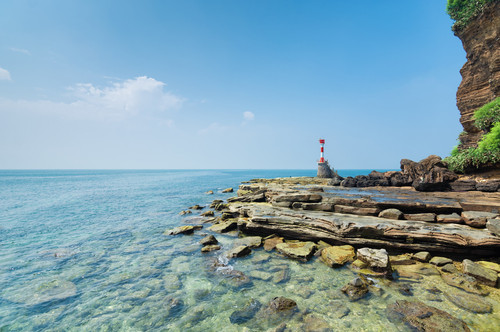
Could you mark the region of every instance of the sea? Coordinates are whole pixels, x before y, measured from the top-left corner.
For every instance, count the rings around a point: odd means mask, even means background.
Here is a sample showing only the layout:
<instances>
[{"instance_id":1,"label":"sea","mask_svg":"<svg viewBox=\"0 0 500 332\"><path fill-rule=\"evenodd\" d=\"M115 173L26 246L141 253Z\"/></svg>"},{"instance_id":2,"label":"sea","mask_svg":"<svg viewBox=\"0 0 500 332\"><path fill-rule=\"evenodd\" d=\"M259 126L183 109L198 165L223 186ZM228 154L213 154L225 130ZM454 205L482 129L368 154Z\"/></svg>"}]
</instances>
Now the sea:
<instances>
[{"instance_id":1,"label":"sea","mask_svg":"<svg viewBox=\"0 0 500 332\"><path fill-rule=\"evenodd\" d=\"M207 210L214 199L224 200L236 194L223 194L222 190L230 187L236 190L241 182L256 178L315 176L315 170L1 170L0 175L0 331L267 331L285 323L291 331L313 330L317 326L337 331L406 331L411 329L387 317L386 306L398 299L408 299L408 295L383 281L374 281L380 292L360 301L349 302L340 289L356 276L356 272L348 268L332 269L315 259L305 263L291 260L262 248L254 249L249 256L228 261L224 255L237 237L237 233L215 234L208 230L208 225L191 235L165 236L167 230L183 225L200 224L199 213ZM430 279L428 284L412 285L412 298L418 298L461 318L474 330L492 327L500 321L489 316L473 314L445 301L428 302L425 289L434 282ZM293 299L297 304L297 312L290 316L266 316L261 309L278 295ZM198 241L207 234L214 234L222 246L222 250L201 254ZM222 265L227 269L239 271L251 280L243 284L235 282L217 268ZM341 177L367 174L372 170L338 170ZM205 206L204 210L182 216L178 213L195 204ZM284 273L285 278L276 278L277 272ZM215 194L206 194L211 189Z\"/></svg>"}]
</instances>

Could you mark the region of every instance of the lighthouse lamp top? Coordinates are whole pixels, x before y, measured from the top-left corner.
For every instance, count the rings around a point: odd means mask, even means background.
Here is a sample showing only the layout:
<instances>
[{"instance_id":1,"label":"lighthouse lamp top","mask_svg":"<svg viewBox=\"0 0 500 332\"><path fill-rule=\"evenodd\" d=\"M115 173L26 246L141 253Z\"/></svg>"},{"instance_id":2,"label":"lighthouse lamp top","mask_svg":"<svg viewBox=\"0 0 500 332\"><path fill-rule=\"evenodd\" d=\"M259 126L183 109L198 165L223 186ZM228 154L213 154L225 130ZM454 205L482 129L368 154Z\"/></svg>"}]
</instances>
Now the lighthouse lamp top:
<instances>
[{"instance_id":1,"label":"lighthouse lamp top","mask_svg":"<svg viewBox=\"0 0 500 332\"><path fill-rule=\"evenodd\" d=\"M325 139L319 139L319 143L321 144L325 144Z\"/></svg>"}]
</instances>

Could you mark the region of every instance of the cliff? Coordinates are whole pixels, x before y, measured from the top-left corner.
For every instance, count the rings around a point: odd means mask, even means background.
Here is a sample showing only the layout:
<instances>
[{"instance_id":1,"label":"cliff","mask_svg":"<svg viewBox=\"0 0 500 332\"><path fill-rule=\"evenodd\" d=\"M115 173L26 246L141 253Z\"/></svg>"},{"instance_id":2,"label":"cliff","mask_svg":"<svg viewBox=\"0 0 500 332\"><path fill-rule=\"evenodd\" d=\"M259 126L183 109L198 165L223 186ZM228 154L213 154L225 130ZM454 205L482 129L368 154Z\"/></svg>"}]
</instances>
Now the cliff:
<instances>
[{"instance_id":1,"label":"cliff","mask_svg":"<svg viewBox=\"0 0 500 332\"><path fill-rule=\"evenodd\" d=\"M459 136L461 143L460 149L465 149L471 147L476 147L482 136L483 132L475 126L473 116L475 110L494 99L500 95L500 1L493 1L487 5L481 13L475 17L464 27L455 31L455 35L461 39L466 55L467 60L461 70L462 80L457 92L457 106L461 115L460 121L465 132Z\"/></svg>"}]
</instances>

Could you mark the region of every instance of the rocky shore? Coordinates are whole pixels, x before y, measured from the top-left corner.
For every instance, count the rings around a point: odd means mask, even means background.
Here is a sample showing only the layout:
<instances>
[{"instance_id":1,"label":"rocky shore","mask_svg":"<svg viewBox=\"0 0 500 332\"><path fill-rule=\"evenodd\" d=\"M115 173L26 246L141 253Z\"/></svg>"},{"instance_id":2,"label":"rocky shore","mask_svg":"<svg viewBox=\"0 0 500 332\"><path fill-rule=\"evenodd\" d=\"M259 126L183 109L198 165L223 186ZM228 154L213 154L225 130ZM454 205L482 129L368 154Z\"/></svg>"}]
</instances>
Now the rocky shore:
<instances>
[{"instance_id":1,"label":"rocky shore","mask_svg":"<svg viewBox=\"0 0 500 332\"><path fill-rule=\"evenodd\" d=\"M380 296L388 286L406 296L412 296L419 282L429 277L435 287L426 288L425 299L399 300L387 305L386 313L389 318L418 331L445 330L470 331L468 324L448 312L429 305L429 301L446 301L457 308L478 314L497 314L500 307L499 275L500 267L498 256L500 249L500 193L475 191L461 192L420 192L410 186L392 187L388 186L362 187L343 187L336 179L303 177L299 178L254 179L240 185L236 196L223 201L216 199L200 217L189 217L195 224L166 231L166 235L189 234L204 228L209 232L199 243L211 270L230 280L232 287L252 287L252 280L286 283L290 277L287 268L274 269L269 273L256 258L256 269L246 274L230 267L230 260L253 255L253 251L262 249L301 262L317 259L333 269L347 267L358 275L339 289L346 301L355 302L373 296ZM230 318L231 324L245 324L249 321L270 320L277 323L274 331L287 331L286 321L297 315L301 328L314 331L314 324L324 325L323 331L334 330L308 310L298 309L294 299L275 297L265 306L253 298L245 306L234 311ZM232 246L221 246L217 239L217 234L232 234L236 236Z\"/></svg>"}]
</instances>

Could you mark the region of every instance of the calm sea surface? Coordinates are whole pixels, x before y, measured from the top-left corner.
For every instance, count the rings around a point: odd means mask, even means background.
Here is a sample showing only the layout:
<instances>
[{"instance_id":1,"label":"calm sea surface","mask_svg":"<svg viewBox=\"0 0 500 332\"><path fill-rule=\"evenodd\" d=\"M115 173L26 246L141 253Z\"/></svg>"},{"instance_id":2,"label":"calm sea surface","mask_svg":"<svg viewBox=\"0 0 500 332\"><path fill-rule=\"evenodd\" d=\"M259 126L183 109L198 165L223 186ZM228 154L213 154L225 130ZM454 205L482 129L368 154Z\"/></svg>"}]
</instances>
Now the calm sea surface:
<instances>
[{"instance_id":1,"label":"calm sea surface","mask_svg":"<svg viewBox=\"0 0 500 332\"><path fill-rule=\"evenodd\" d=\"M230 319L233 312L242 309L251 298L265 305L275 296L285 296L294 299L302 313L313 313L338 330L377 331L398 331L406 329L388 320L385 313L386 305L406 296L382 284L384 294L353 303L347 301L338 290L357 274L346 268L334 270L315 260L305 263L292 261L260 249L253 250L250 256L229 262L229 268L238 270L250 276L251 282L244 285L235 284L213 269L213 262L230 247L235 235L216 235L224 248L218 252L202 254L198 243L203 234L210 233L206 228L191 236L165 236L163 231L177 226L197 222L196 213L186 219L178 213L193 204L208 205L213 199L225 199L234 194L222 194L221 190L228 187L237 188L241 181L257 178L300 176L315 176L315 170L233 170L105 171L68 170L64 171L0 171L0 331L148 331L153 330L176 331L242 331L245 327L252 331L265 331L281 322L255 318L239 324L231 324ZM486 315L473 315L442 301L431 304L462 318L471 326L488 326ZM284 319L292 329L300 330L304 325L303 316ZM346 170L338 172L343 176L369 174L370 170ZM286 271L287 278L276 284L276 271ZM413 296L426 295L423 285L421 290L416 286ZM205 195L207 190L213 190L215 195Z\"/></svg>"}]
</instances>

